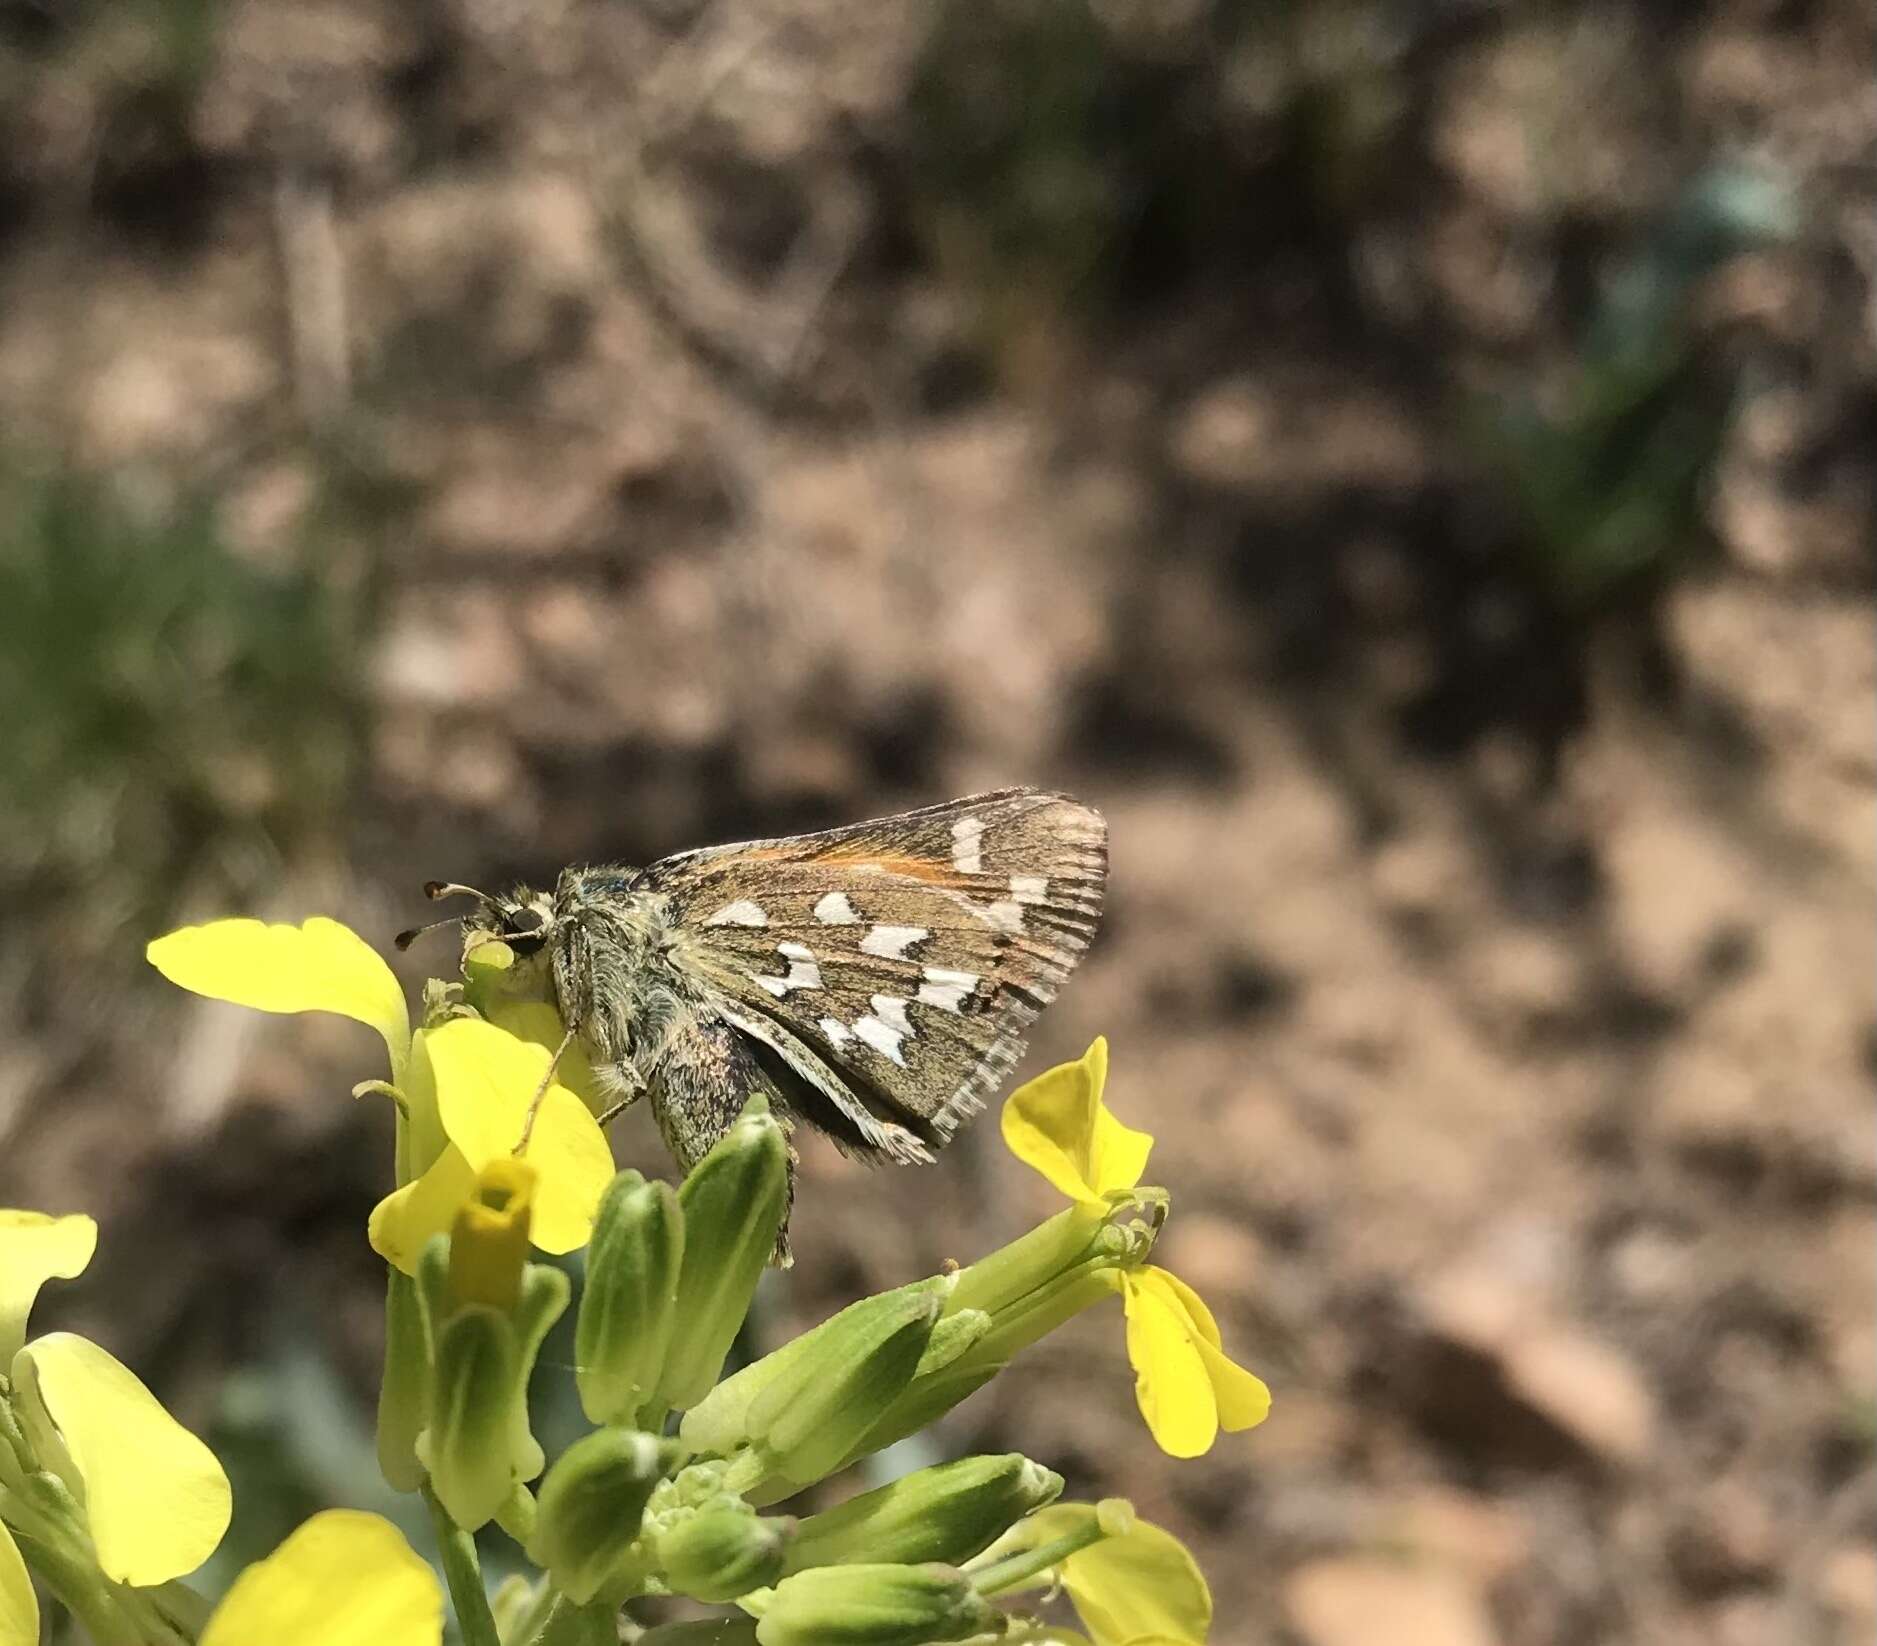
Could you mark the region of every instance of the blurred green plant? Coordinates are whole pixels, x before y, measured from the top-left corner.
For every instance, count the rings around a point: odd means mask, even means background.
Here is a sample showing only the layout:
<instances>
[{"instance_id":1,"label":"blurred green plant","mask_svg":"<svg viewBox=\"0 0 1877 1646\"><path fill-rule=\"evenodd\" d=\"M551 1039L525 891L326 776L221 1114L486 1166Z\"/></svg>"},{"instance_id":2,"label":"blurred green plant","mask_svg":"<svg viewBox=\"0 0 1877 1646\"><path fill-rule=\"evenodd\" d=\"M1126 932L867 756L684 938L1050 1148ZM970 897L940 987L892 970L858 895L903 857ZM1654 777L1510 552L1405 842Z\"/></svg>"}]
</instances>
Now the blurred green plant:
<instances>
[{"instance_id":1,"label":"blurred green plant","mask_svg":"<svg viewBox=\"0 0 1877 1646\"><path fill-rule=\"evenodd\" d=\"M1734 167L1716 167L1698 175L1603 285L1559 392L1546 403L1532 393L1469 405L1465 426L1470 442L1511 507L1523 572L1555 607L1580 619L1616 605L1636 605L1697 562L1708 543L1702 501L1736 407L1737 387L1704 346L1695 323L1698 292L1707 276L1739 254L1789 238L1797 228L1792 192L1776 179Z\"/></svg>"},{"instance_id":2,"label":"blurred green plant","mask_svg":"<svg viewBox=\"0 0 1877 1646\"><path fill-rule=\"evenodd\" d=\"M361 719L358 592L320 569L316 542L285 568L248 563L230 552L204 499L145 514L95 476L12 461L0 463L0 694L10 722L0 745L0 893L9 911L8 987L31 1003L30 980L51 988L120 971L121 930L161 928L185 898L248 894L278 875L282 861L332 835L351 778Z\"/></svg>"},{"instance_id":3,"label":"blurred green plant","mask_svg":"<svg viewBox=\"0 0 1877 1646\"><path fill-rule=\"evenodd\" d=\"M1409 107L1401 64L1410 33L1374 0L1018 0L995 9L955 2L939 15L915 77L906 142L914 231L925 240L945 276L971 294L984 342L998 355L1119 298L1176 287L1188 272L1218 268L1349 216L1371 195L1398 150L1393 139Z\"/></svg>"}]
</instances>

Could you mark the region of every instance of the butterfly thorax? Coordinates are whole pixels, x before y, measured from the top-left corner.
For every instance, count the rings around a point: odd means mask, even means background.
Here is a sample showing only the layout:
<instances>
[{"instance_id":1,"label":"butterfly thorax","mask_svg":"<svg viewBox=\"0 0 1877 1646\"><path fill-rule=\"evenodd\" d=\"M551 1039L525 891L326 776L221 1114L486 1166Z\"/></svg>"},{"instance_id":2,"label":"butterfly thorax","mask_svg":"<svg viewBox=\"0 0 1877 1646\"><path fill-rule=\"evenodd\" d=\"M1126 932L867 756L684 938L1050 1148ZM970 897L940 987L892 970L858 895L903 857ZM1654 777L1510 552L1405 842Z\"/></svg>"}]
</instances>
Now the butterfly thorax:
<instances>
[{"instance_id":1,"label":"butterfly thorax","mask_svg":"<svg viewBox=\"0 0 1877 1646\"><path fill-rule=\"evenodd\" d=\"M558 879L546 935L556 994L563 1020L582 1035L597 1064L631 1065L644 1077L656 1066L673 1023L694 1007L680 956L681 933L664 894L630 890L634 871L616 865L568 869Z\"/></svg>"}]
</instances>

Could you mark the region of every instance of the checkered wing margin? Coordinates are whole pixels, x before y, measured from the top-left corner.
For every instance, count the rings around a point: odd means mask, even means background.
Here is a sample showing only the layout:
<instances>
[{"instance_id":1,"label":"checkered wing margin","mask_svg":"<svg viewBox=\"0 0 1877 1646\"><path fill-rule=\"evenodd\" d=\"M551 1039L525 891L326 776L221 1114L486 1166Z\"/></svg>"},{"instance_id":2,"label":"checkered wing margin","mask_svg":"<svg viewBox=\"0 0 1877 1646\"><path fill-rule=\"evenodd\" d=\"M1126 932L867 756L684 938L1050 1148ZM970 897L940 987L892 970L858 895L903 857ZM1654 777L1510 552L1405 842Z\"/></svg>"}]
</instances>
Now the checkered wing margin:
<instances>
[{"instance_id":1,"label":"checkered wing margin","mask_svg":"<svg viewBox=\"0 0 1877 1646\"><path fill-rule=\"evenodd\" d=\"M1084 955L1099 922L1106 875L1106 825L1098 813L1063 795L1009 788L821 833L698 850L667 858L642 871L632 889L666 895L680 929L677 962L706 987L804 1115L851 1149L923 1160L993 1095L1025 1049L1022 1035Z\"/></svg>"}]
</instances>

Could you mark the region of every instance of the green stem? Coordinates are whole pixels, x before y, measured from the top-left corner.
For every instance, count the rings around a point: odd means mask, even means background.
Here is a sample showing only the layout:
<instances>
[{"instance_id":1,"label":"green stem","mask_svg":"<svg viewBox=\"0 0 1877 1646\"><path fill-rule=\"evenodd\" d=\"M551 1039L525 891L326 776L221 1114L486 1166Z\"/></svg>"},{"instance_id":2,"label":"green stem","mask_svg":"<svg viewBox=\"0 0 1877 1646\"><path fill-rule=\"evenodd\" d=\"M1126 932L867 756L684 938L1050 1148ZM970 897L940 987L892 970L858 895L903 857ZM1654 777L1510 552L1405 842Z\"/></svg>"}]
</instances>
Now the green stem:
<instances>
[{"instance_id":1,"label":"green stem","mask_svg":"<svg viewBox=\"0 0 1877 1646\"><path fill-rule=\"evenodd\" d=\"M972 1584L979 1594L988 1597L1016 1588L1060 1565L1065 1559L1101 1540L1108 1535L1092 1516L1086 1526L1053 1541L1014 1554L971 1573Z\"/></svg>"},{"instance_id":2,"label":"green stem","mask_svg":"<svg viewBox=\"0 0 1877 1646\"><path fill-rule=\"evenodd\" d=\"M500 1646L472 1536L454 1523L427 1480L422 1489L439 1545L443 1567L464 1646Z\"/></svg>"},{"instance_id":3,"label":"green stem","mask_svg":"<svg viewBox=\"0 0 1877 1646\"><path fill-rule=\"evenodd\" d=\"M55 1539L43 1541L21 1534L15 1540L24 1560L55 1598L76 1618L97 1646L179 1646L184 1637L166 1630L162 1635L149 1632L153 1619L139 1620L130 1615L123 1603L129 1592L121 1590L90 1562Z\"/></svg>"}]
</instances>

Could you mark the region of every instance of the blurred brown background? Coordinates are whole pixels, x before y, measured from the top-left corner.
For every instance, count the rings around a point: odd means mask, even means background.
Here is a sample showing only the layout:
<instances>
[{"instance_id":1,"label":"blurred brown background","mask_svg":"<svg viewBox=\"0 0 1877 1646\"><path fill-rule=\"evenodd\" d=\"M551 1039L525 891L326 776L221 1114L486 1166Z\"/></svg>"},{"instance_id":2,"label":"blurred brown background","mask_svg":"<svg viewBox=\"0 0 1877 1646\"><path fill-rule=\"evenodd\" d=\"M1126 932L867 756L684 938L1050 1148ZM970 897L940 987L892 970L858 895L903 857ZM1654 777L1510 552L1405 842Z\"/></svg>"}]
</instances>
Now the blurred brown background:
<instances>
[{"instance_id":1,"label":"blurred brown background","mask_svg":"<svg viewBox=\"0 0 1877 1646\"><path fill-rule=\"evenodd\" d=\"M1019 1447L1188 1537L1217 1589L1219 1643L1438 1646L1866 1641L1877 1624L1877 1347L1873 1347L1872 534L1877 518L1877 25L1867 0L1553 6L1470 0L1016 0L997 6L771 0L0 0L0 1201L101 1216L98 1268L47 1308L132 1357L231 1457L251 1547L325 1498L363 1502L381 1284L361 1223L389 1174L386 1118L344 1094L378 1069L364 1031L202 1007L155 988L141 943L188 916L333 912L383 944L434 874L477 881L853 819L1010 781L1069 787L1112 820L1112 908L1097 953L1040 1027L1031 1072L1108 1034L1118 1110L1152 1129L1177 1212L1163 1249L1278 1393L1271 1422L1185 1466L1157 1456L1135 1416L1117 1309L1077 1323L948 1421L943 1449ZM983 1248L1049 1209L1046 1191L1001 1152L992 1116L932 1170L871 1176L811 1148L793 1273L767 1301L774 1330ZM649 1125L631 1119L621 1157L666 1170Z\"/></svg>"}]
</instances>

